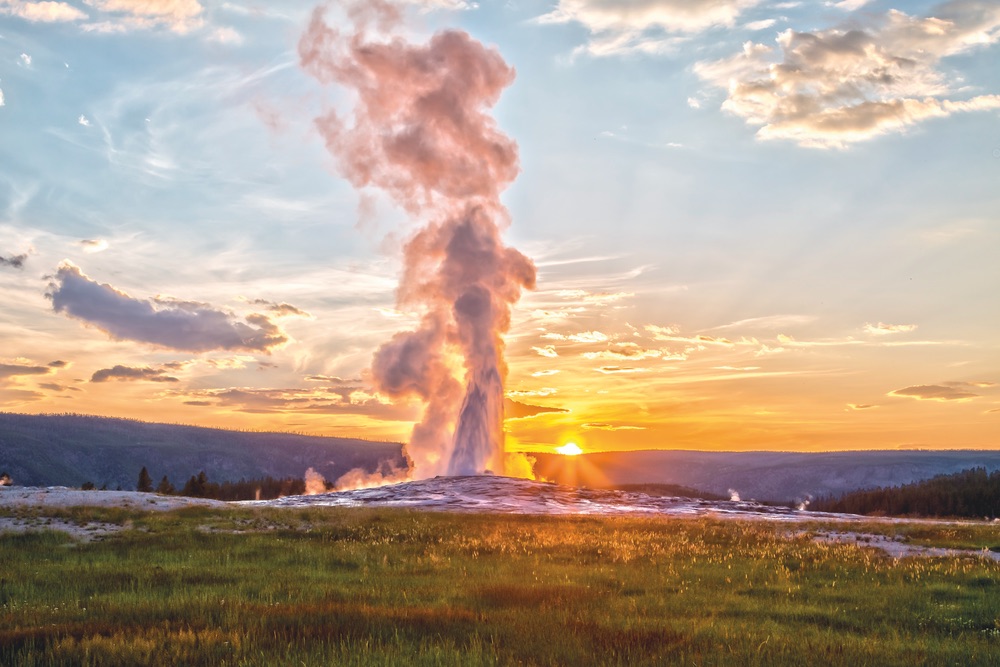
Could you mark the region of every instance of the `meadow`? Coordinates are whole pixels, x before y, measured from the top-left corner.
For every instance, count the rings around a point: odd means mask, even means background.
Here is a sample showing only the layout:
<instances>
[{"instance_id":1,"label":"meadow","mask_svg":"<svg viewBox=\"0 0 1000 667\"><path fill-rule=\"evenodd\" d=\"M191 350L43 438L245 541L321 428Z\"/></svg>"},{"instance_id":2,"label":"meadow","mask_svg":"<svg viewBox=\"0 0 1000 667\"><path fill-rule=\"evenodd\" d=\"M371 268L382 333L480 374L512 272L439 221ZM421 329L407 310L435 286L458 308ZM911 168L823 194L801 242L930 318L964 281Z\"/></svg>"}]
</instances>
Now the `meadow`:
<instances>
[{"instance_id":1,"label":"meadow","mask_svg":"<svg viewBox=\"0 0 1000 667\"><path fill-rule=\"evenodd\" d=\"M158 514L105 508L33 510L0 508L0 513L35 522L42 531L0 534L0 664L9 665L860 665L1000 665L1000 563L977 557L892 559L876 549L813 541L813 533L843 526L707 519L550 517L416 512L382 509L189 509ZM872 523L851 529L898 535L916 545L990 549L1000 544L997 527L986 525ZM112 524L122 529L90 542L43 528L53 520Z\"/></svg>"}]
</instances>

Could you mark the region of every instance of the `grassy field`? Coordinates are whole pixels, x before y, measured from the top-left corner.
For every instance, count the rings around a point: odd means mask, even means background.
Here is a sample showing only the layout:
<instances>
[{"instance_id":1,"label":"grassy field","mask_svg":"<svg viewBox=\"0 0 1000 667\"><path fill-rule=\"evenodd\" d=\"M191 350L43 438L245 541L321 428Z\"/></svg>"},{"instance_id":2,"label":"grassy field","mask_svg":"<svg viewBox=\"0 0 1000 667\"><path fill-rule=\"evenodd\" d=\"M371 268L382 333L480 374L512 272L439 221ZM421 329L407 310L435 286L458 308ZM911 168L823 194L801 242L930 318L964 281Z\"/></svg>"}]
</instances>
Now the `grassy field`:
<instances>
[{"instance_id":1,"label":"grassy field","mask_svg":"<svg viewBox=\"0 0 1000 667\"><path fill-rule=\"evenodd\" d=\"M79 509L20 514L42 525L50 516L74 522L101 521L124 529L99 541L80 542L54 531L0 535L0 665L402 665L826 665L1000 665L1000 564L979 558L891 559L874 549L815 543L807 532L831 527L738 521L469 515L342 509L212 511L199 509L154 514L119 510ZM924 545L986 547L1000 543L996 527L871 524L863 529L904 535Z\"/></svg>"}]
</instances>

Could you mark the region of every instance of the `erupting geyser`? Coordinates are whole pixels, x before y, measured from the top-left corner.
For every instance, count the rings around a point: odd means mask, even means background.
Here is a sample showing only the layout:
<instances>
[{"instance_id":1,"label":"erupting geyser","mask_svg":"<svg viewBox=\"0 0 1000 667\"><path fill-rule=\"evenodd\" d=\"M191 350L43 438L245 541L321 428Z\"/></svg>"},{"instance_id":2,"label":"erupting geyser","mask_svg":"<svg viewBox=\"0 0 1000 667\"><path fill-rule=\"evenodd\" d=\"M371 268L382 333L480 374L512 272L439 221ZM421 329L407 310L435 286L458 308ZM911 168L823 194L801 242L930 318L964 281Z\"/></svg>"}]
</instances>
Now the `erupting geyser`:
<instances>
[{"instance_id":1,"label":"erupting geyser","mask_svg":"<svg viewBox=\"0 0 1000 667\"><path fill-rule=\"evenodd\" d=\"M392 398L417 397L426 403L422 419L414 428L408 449L417 477L504 472L503 387L506 372L502 336L510 327L510 309L525 288L534 288L535 266L526 256L502 243L501 230L509 224L509 215L499 196L518 173L516 143L499 131L488 112L515 74L498 53L458 30L437 32L426 44L411 44L398 34L403 14L394 4L364 1L345 7L352 28L345 31L324 21L325 9L317 8L298 47L303 68L323 83L336 84L355 92L355 104L349 120L332 110L316 122L342 174L357 188L375 187L384 191L422 225L405 246L403 273L397 295L400 304L424 313L417 329L398 333L376 352L371 370L378 390ZM462 359L464 381L456 379L450 360Z\"/></svg>"}]
</instances>

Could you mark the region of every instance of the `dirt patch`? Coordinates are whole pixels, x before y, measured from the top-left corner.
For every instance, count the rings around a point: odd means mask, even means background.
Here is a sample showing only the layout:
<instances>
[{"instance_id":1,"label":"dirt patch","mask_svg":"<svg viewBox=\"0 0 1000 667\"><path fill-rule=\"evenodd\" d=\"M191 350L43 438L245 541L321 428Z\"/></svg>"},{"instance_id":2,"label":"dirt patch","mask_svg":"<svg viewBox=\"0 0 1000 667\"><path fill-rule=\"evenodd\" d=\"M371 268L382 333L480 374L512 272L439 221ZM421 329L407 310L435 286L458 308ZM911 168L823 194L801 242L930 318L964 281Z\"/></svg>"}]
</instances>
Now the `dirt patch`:
<instances>
[{"instance_id":1,"label":"dirt patch","mask_svg":"<svg viewBox=\"0 0 1000 667\"><path fill-rule=\"evenodd\" d=\"M1000 553L987 550L974 550L919 546L906 543L902 538L893 538L885 535L851 532L821 532L809 534L814 541L830 544L852 544L862 547L870 547L880 549L893 558L920 557L975 557L984 558L1000 562ZM800 532L796 537L808 534Z\"/></svg>"}]
</instances>

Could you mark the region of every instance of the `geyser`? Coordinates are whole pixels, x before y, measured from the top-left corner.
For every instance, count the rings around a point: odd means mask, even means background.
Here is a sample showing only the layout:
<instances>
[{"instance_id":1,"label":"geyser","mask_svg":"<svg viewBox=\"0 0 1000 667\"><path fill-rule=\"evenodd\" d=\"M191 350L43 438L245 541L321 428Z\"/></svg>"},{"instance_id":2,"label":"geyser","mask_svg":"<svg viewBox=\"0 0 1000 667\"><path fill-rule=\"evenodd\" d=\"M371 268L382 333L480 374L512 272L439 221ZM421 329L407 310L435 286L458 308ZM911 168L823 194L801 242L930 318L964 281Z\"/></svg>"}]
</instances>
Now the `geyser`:
<instances>
[{"instance_id":1,"label":"geyser","mask_svg":"<svg viewBox=\"0 0 1000 667\"><path fill-rule=\"evenodd\" d=\"M524 289L534 288L535 266L526 256L502 243L501 232L510 222L499 195L515 178L518 170L516 143L499 131L488 112L515 74L498 53L459 30L437 32L426 44L412 44L401 36L403 11L394 5L377 0L345 6L348 29L326 23L324 7L317 8L298 47L303 68L321 82L354 91L354 105L349 119L332 110L315 121L342 175L358 188L379 188L406 210L420 227L405 245L403 271L397 295L400 306L423 312L418 328L398 333L376 351L371 368L377 390L392 398L418 398L426 404L420 421L414 427L408 448L416 477L504 472L503 391L506 369L502 336L510 327L510 310ZM460 380L454 371L456 357L462 365Z\"/></svg>"}]
</instances>

